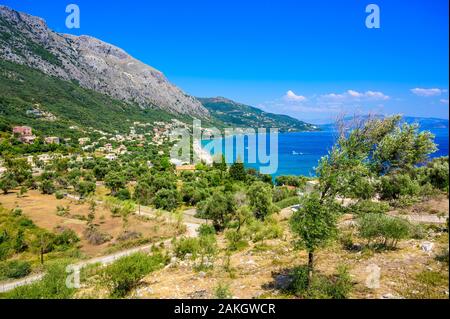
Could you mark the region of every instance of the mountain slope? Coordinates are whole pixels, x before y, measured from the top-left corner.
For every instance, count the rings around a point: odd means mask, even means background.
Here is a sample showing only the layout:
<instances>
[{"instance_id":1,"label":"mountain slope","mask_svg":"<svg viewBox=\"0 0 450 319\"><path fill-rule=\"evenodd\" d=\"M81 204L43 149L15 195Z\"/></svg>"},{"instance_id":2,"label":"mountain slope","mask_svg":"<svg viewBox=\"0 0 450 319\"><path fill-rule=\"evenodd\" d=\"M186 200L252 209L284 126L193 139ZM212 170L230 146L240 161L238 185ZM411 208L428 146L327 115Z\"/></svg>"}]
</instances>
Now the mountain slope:
<instances>
[{"instance_id":1,"label":"mountain slope","mask_svg":"<svg viewBox=\"0 0 450 319\"><path fill-rule=\"evenodd\" d=\"M0 59L28 66L64 80L77 82L80 86L109 96L116 99L137 104L143 108L158 108L176 114L182 114L201 117L208 117L208 111L193 97L186 94L169 82L161 72L133 58L121 49L88 36L76 36L56 33L48 28L44 20L8 8L0 5Z\"/></svg>"},{"instance_id":2,"label":"mountain slope","mask_svg":"<svg viewBox=\"0 0 450 319\"><path fill-rule=\"evenodd\" d=\"M212 117L223 123L225 126L247 128L245 127L256 128L278 128L280 132L309 131L319 130L316 126L304 122L285 115L281 115L265 112L257 108L239 103L233 101L222 97L218 97L214 98L197 98L209 111Z\"/></svg>"},{"instance_id":3,"label":"mountain slope","mask_svg":"<svg viewBox=\"0 0 450 319\"><path fill-rule=\"evenodd\" d=\"M38 70L22 65L0 60L0 131L10 131L13 125L29 125L35 130L48 136L53 135L64 137L71 137L77 135L78 130L71 130L70 126L77 126L81 130L91 132L95 129L111 133L118 132L127 134L134 121L139 121L143 123L152 123L156 121L169 121L174 118L188 122L186 116L174 115L161 110L143 109L139 106L114 99L108 96L79 86L78 84L47 75ZM38 112L38 117L33 113Z\"/></svg>"}]
</instances>

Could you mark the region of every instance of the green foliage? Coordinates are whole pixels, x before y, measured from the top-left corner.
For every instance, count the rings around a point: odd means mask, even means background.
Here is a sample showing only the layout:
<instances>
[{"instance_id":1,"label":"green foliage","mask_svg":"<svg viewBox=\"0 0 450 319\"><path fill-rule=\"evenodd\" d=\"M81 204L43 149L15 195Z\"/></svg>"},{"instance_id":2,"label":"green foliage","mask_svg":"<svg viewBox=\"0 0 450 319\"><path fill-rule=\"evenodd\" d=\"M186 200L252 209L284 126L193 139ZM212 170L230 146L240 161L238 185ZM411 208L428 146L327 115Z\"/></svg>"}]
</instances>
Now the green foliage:
<instances>
[{"instance_id":1,"label":"green foliage","mask_svg":"<svg viewBox=\"0 0 450 319\"><path fill-rule=\"evenodd\" d=\"M123 133L129 131L129 122L138 121L152 123L156 121L169 121L173 118L186 119L182 116L173 115L159 109L143 109L134 104L119 101L97 92L83 88L75 83L52 77L34 69L2 60L0 66L3 71L0 75L0 109L4 110L0 116L0 123L4 122L20 125L28 125L46 135L72 137L81 137L79 131L71 131L67 129L71 124L84 128L95 128L112 133L118 131ZM25 112L31 108L29 106L40 103L40 109L51 113L58 117L58 121L52 122L28 116ZM32 147L24 145L17 151L28 154ZM62 147L55 145L47 145L43 144L39 146L44 152L45 149Z\"/></svg>"},{"instance_id":2,"label":"green foliage","mask_svg":"<svg viewBox=\"0 0 450 319\"><path fill-rule=\"evenodd\" d=\"M390 248L395 248L399 240L404 239L410 236L411 226L409 222L403 219L382 214L369 214L371 213L360 216L358 224L359 236L368 240L369 245L374 241L383 247Z\"/></svg>"},{"instance_id":3,"label":"green foliage","mask_svg":"<svg viewBox=\"0 0 450 319\"><path fill-rule=\"evenodd\" d=\"M430 184L434 187L438 189L443 190L448 192L449 186L449 160L448 156L446 157L436 158L431 161L427 163L427 165L418 169L419 177L422 184Z\"/></svg>"},{"instance_id":4,"label":"green foliage","mask_svg":"<svg viewBox=\"0 0 450 319\"><path fill-rule=\"evenodd\" d=\"M278 186L279 187L274 187L272 191L272 198L274 202L279 202L287 198L293 197L297 195L297 191L296 190L292 190L287 187L281 186L282 187Z\"/></svg>"},{"instance_id":5,"label":"green foliage","mask_svg":"<svg viewBox=\"0 0 450 319\"><path fill-rule=\"evenodd\" d=\"M337 274L329 277L315 273L310 285L308 279L308 273L309 271L308 266L300 266L293 269L291 273L291 282L288 288L289 291L300 297L310 299L347 299L353 286L350 276L346 267L340 266L337 270Z\"/></svg>"},{"instance_id":6,"label":"green foliage","mask_svg":"<svg viewBox=\"0 0 450 319\"><path fill-rule=\"evenodd\" d=\"M256 182L250 186L248 190L248 197L250 201L250 205L256 217L262 219L271 214L274 210L274 206L272 202L272 191L269 185L265 183L261 182Z\"/></svg>"},{"instance_id":7,"label":"green foliage","mask_svg":"<svg viewBox=\"0 0 450 319\"><path fill-rule=\"evenodd\" d=\"M60 200L64 198L64 194L62 192L58 191L54 193L56 194L55 195L56 199Z\"/></svg>"},{"instance_id":8,"label":"green foliage","mask_svg":"<svg viewBox=\"0 0 450 319\"><path fill-rule=\"evenodd\" d=\"M178 240L177 240L174 245L174 251L177 257L182 258L183 258L188 254L190 254L195 258L200 249L199 244L199 242L197 238L182 238Z\"/></svg>"},{"instance_id":9,"label":"green foliage","mask_svg":"<svg viewBox=\"0 0 450 319\"><path fill-rule=\"evenodd\" d=\"M0 280L11 279L15 279L27 276L31 271L31 265L30 263L26 261L16 260L12 260L10 261L0 262Z\"/></svg>"},{"instance_id":10,"label":"green foliage","mask_svg":"<svg viewBox=\"0 0 450 319\"><path fill-rule=\"evenodd\" d=\"M8 172L1 176L0 179L0 188L6 196L7 193L8 195L8 192L16 187L17 187L17 183L15 179L13 174Z\"/></svg>"},{"instance_id":11,"label":"green foliage","mask_svg":"<svg viewBox=\"0 0 450 319\"><path fill-rule=\"evenodd\" d=\"M123 201L132 199L131 198L131 195L129 190L125 188L121 189L117 192L116 196L119 200L123 200Z\"/></svg>"},{"instance_id":12,"label":"green foliage","mask_svg":"<svg viewBox=\"0 0 450 319\"><path fill-rule=\"evenodd\" d=\"M244 229L245 236L250 238L254 243L262 242L265 240L274 239L282 237L283 233L283 229L279 223L273 217L267 217L264 221L254 218L252 220L248 221Z\"/></svg>"},{"instance_id":13,"label":"green foliage","mask_svg":"<svg viewBox=\"0 0 450 319\"><path fill-rule=\"evenodd\" d=\"M231 178L232 179L236 181L245 181L247 177L247 174L243 163L239 160L238 161L232 164L229 170L229 174Z\"/></svg>"},{"instance_id":14,"label":"green foliage","mask_svg":"<svg viewBox=\"0 0 450 319\"><path fill-rule=\"evenodd\" d=\"M227 241L227 249L230 251L237 251L248 246L248 242L245 239L242 232L238 231L234 229L228 229L225 233L225 237Z\"/></svg>"},{"instance_id":15,"label":"green foliage","mask_svg":"<svg viewBox=\"0 0 450 319\"><path fill-rule=\"evenodd\" d=\"M387 200L398 199L402 196L415 196L419 194L420 190L420 186L418 182L414 180L407 174L395 174L391 175L381 176L380 194L381 198Z\"/></svg>"},{"instance_id":16,"label":"green foliage","mask_svg":"<svg viewBox=\"0 0 450 319\"><path fill-rule=\"evenodd\" d=\"M44 194L49 195L53 194L56 190L55 186L52 180L50 179L45 179L41 182L39 187L43 195Z\"/></svg>"},{"instance_id":17,"label":"green foliage","mask_svg":"<svg viewBox=\"0 0 450 319\"><path fill-rule=\"evenodd\" d=\"M214 295L216 299L231 299L233 296L230 290L229 285L224 284L220 282L214 290Z\"/></svg>"},{"instance_id":18,"label":"green foliage","mask_svg":"<svg viewBox=\"0 0 450 319\"><path fill-rule=\"evenodd\" d=\"M171 211L175 210L179 205L180 201L180 195L176 189L160 189L155 195L153 202L156 208L165 209L163 210Z\"/></svg>"},{"instance_id":19,"label":"green foliage","mask_svg":"<svg viewBox=\"0 0 450 319\"><path fill-rule=\"evenodd\" d=\"M292 186L300 188L303 188L306 184L307 179L303 176L277 176L275 180L276 185L279 186Z\"/></svg>"},{"instance_id":20,"label":"green foliage","mask_svg":"<svg viewBox=\"0 0 450 319\"><path fill-rule=\"evenodd\" d=\"M299 237L300 244L306 248L309 252L313 252L318 248L326 244L331 239L335 237L337 231L336 227L337 211L336 205L331 201L322 202L317 193L311 193L303 198L298 211L293 214L290 222L292 231Z\"/></svg>"},{"instance_id":21,"label":"green foliage","mask_svg":"<svg viewBox=\"0 0 450 319\"><path fill-rule=\"evenodd\" d=\"M77 183L75 187L75 191L79 194L81 198L84 198L94 193L96 189L96 183L91 181L81 181Z\"/></svg>"},{"instance_id":22,"label":"green foliage","mask_svg":"<svg viewBox=\"0 0 450 319\"><path fill-rule=\"evenodd\" d=\"M15 255L20 257L22 253L31 253L35 254L39 252L41 248L47 253L59 251L65 251L74 247L78 240L74 232L70 230L61 230L56 233L51 233L39 228L35 226L31 220L22 215L20 209L16 209L11 212L0 207L0 260L5 260Z\"/></svg>"},{"instance_id":23,"label":"green foliage","mask_svg":"<svg viewBox=\"0 0 450 319\"><path fill-rule=\"evenodd\" d=\"M106 187L108 187L111 191L111 195L115 196L119 190L124 188L126 187L126 183L125 178L120 172L112 171L105 176L105 180L104 180Z\"/></svg>"},{"instance_id":24,"label":"green foliage","mask_svg":"<svg viewBox=\"0 0 450 319\"><path fill-rule=\"evenodd\" d=\"M104 269L102 276L102 281L109 289L112 297L116 297L121 298L126 296L128 292L136 286L142 278L143 278L149 273L163 267L167 261L166 257L159 253L156 253L150 256L143 253L136 253L136 254L121 258Z\"/></svg>"},{"instance_id":25,"label":"green foliage","mask_svg":"<svg viewBox=\"0 0 450 319\"><path fill-rule=\"evenodd\" d=\"M298 196L291 196L293 197L289 197L275 203L275 205L279 208L277 209L282 209L296 205L301 203L301 198Z\"/></svg>"},{"instance_id":26,"label":"green foliage","mask_svg":"<svg viewBox=\"0 0 450 319\"><path fill-rule=\"evenodd\" d=\"M67 279L66 267L71 261L60 260L57 262L50 263L47 268L45 276L41 281L28 285L19 287L0 296L1 297L9 299L67 299L72 297L76 289L66 287L66 277Z\"/></svg>"},{"instance_id":27,"label":"green foliage","mask_svg":"<svg viewBox=\"0 0 450 319\"><path fill-rule=\"evenodd\" d=\"M362 200L350 206L350 211L355 214L357 215L372 214L383 214L389 211L389 204L379 201L381 202L376 202L369 200Z\"/></svg>"},{"instance_id":28,"label":"green foliage","mask_svg":"<svg viewBox=\"0 0 450 319\"><path fill-rule=\"evenodd\" d=\"M274 114L265 112L257 108L245 105L229 100L223 99L208 98L204 99L200 99L200 101L210 112L214 120L220 123L214 123L216 127L224 126L225 127L247 127L256 128L260 127L271 128L275 127L279 128L280 132L305 131L314 131L318 129L314 126L285 115Z\"/></svg>"},{"instance_id":29,"label":"green foliage","mask_svg":"<svg viewBox=\"0 0 450 319\"><path fill-rule=\"evenodd\" d=\"M213 226L207 224L203 224L199 226L198 232L199 236L204 236L215 235L216 233L216 231Z\"/></svg>"},{"instance_id":30,"label":"green foliage","mask_svg":"<svg viewBox=\"0 0 450 319\"><path fill-rule=\"evenodd\" d=\"M211 219L215 228L219 230L223 229L232 219L236 211L236 203L234 198L231 194L225 193L227 194L216 192L210 198L198 204L198 217L204 218Z\"/></svg>"}]
</instances>

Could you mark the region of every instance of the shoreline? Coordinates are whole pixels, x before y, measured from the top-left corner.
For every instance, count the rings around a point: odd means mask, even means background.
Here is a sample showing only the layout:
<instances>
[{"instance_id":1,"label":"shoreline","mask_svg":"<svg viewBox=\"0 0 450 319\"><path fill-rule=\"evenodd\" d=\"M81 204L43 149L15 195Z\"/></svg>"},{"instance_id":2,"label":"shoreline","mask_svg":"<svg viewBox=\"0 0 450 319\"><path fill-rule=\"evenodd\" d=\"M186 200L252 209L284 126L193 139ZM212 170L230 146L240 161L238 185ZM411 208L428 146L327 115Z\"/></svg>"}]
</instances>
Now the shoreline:
<instances>
[{"instance_id":1,"label":"shoreline","mask_svg":"<svg viewBox=\"0 0 450 319\"><path fill-rule=\"evenodd\" d=\"M211 154L204 149L203 148L201 144L201 140L194 140L193 143L193 151L198 158L199 158L201 162L205 162L208 165L212 165L213 163L213 158Z\"/></svg>"}]
</instances>

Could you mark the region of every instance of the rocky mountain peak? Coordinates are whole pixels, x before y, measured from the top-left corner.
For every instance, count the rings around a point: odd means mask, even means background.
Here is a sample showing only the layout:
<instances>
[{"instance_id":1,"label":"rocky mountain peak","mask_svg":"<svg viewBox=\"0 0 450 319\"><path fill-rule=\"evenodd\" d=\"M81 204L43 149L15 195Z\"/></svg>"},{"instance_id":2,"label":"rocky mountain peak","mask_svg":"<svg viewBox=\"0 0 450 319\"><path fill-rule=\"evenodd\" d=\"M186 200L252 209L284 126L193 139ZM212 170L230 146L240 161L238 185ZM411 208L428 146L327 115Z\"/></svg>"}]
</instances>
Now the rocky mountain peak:
<instances>
[{"instance_id":1,"label":"rocky mountain peak","mask_svg":"<svg viewBox=\"0 0 450 319\"><path fill-rule=\"evenodd\" d=\"M209 112L197 99L188 95L169 82L161 72L132 57L123 50L113 45L87 35L79 36L57 33L51 30L43 19L13 10L5 6L0 6L0 58L12 62L26 65L39 70L49 75L55 76L68 81L77 81L80 86L105 94L117 99L137 104L143 108L158 108L172 113L188 115L195 117L209 117Z\"/></svg>"}]
</instances>

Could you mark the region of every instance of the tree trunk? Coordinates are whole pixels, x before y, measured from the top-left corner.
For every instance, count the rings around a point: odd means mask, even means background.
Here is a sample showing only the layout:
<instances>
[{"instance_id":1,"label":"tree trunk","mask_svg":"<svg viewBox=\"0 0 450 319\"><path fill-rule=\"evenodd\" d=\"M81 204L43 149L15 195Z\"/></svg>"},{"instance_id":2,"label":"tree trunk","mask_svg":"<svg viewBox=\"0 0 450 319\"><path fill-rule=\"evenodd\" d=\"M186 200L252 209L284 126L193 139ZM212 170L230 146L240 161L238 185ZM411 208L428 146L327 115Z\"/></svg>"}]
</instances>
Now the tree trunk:
<instances>
[{"instance_id":1,"label":"tree trunk","mask_svg":"<svg viewBox=\"0 0 450 319\"><path fill-rule=\"evenodd\" d=\"M42 266L44 263L44 250L42 246L41 245L40 254L40 262Z\"/></svg>"},{"instance_id":2,"label":"tree trunk","mask_svg":"<svg viewBox=\"0 0 450 319\"><path fill-rule=\"evenodd\" d=\"M314 263L314 256L313 252L309 252L308 255L308 283L307 281L308 289L309 289L311 285L313 273Z\"/></svg>"}]
</instances>

